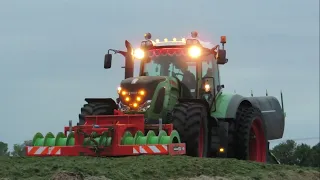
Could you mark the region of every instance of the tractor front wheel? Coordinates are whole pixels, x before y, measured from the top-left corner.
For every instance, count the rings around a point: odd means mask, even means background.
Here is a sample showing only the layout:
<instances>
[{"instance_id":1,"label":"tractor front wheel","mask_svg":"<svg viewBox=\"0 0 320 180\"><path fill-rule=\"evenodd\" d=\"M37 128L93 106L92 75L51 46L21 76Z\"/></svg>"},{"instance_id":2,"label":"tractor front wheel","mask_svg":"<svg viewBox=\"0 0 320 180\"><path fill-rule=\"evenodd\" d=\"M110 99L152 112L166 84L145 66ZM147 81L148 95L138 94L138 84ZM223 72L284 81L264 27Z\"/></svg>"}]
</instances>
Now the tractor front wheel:
<instances>
[{"instance_id":1,"label":"tractor front wheel","mask_svg":"<svg viewBox=\"0 0 320 180\"><path fill-rule=\"evenodd\" d=\"M88 103L84 105L81 109L81 113L79 115L79 121L78 125L83 125L85 122L85 116L98 115L113 115L114 113L114 107L111 105L107 103L102 103L98 102L100 103Z\"/></svg>"},{"instance_id":2,"label":"tractor front wheel","mask_svg":"<svg viewBox=\"0 0 320 180\"><path fill-rule=\"evenodd\" d=\"M187 102L189 103L180 103L176 105L172 112L172 122L174 127L179 133L181 140L181 142L186 143L186 153L188 156L199 157L207 157L208 153L208 133L209 135L208 128L208 117L207 108L203 105L199 103Z\"/></svg>"},{"instance_id":3,"label":"tractor front wheel","mask_svg":"<svg viewBox=\"0 0 320 180\"><path fill-rule=\"evenodd\" d=\"M239 107L237 114L237 123L236 138L235 143L236 141L235 152L236 158L244 160L248 160L260 162L266 162L267 152L267 143L265 129L262 118L260 110L254 107Z\"/></svg>"}]
</instances>

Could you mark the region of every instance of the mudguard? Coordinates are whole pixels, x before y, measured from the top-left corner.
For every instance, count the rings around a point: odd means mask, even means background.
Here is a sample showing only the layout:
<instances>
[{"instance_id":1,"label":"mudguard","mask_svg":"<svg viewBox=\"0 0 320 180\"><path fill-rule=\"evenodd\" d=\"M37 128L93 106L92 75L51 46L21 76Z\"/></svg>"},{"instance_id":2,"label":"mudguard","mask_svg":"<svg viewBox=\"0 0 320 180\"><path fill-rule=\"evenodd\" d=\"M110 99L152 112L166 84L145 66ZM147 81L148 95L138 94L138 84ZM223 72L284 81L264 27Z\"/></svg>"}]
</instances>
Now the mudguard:
<instances>
[{"instance_id":1,"label":"mudguard","mask_svg":"<svg viewBox=\"0 0 320 180\"><path fill-rule=\"evenodd\" d=\"M279 102L275 97L271 96L263 96L261 97L249 97L247 98L251 103L253 105L260 109L262 113L263 118L265 122L267 130L267 139L270 140L279 139L283 137L285 122L285 118L284 113L281 107Z\"/></svg>"},{"instance_id":2,"label":"mudguard","mask_svg":"<svg viewBox=\"0 0 320 180\"><path fill-rule=\"evenodd\" d=\"M272 96L254 97L244 97L237 94L233 94L223 93L218 96L216 103L216 110L212 111L211 115L219 119L235 119L237 110L239 106L243 103L248 103L260 109L262 113L262 117L265 123L266 127L267 136L267 140L279 139L283 137L284 128L285 124L285 117L282 109L279 102L276 98Z\"/></svg>"},{"instance_id":3,"label":"mudguard","mask_svg":"<svg viewBox=\"0 0 320 180\"><path fill-rule=\"evenodd\" d=\"M85 101L88 103L103 103L108 104L115 109L119 108L118 107L115 101L111 98L85 98Z\"/></svg>"}]
</instances>

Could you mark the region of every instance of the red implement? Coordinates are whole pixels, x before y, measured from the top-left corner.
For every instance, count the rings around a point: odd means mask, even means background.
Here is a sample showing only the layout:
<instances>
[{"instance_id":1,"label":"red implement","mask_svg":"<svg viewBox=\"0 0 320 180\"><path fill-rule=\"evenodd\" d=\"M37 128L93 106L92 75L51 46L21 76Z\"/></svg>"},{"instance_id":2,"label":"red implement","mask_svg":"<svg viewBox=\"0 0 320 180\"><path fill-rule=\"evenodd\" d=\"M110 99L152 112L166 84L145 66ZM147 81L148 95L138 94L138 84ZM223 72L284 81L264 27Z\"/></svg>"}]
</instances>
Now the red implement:
<instances>
[{"instance_id":1,"label":"red implement","mask_svg":"<svg viewBox=\"0 0 320 180\"><path fill-rule=\"evenodd\" d=\"M121 142L123 136L126 131L128 131L132 134L136 134L137 130L143 133L147 130L153 130L157 131L159 129L159 125L155 124L151 125L144 125L144 115L137 114L133 115L126 115L119 113L115 113L116 115L110 115L88 116L86 117L86 121L84 125L69 127L64 127L64 133L67 137L67 132L71 129L74 134L74 145L70 146L27 146L26 148L27 156L128 156L144 154L149 155L181 155L186 153L186 147L184 143L164 144L129 145L122 145ZM94 132L100 135L104 132L108 132L108 136L112 137L111 146L85 146L83 145L85 138L88 138ZM172 124L162 125L162 129L170 135L173 129ZM94 137L90 138L94 143Z\"/></svg>"}]
</instances>

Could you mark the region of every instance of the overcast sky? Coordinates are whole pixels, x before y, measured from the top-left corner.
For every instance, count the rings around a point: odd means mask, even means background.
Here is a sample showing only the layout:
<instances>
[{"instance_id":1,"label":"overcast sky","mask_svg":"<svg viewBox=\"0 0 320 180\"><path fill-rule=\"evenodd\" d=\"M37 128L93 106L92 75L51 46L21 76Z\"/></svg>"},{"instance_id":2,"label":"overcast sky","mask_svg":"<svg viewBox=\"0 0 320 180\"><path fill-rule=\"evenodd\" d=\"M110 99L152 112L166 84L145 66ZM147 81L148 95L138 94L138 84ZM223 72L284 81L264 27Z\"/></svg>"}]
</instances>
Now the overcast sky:
<instances>
[{"instance_id":1,"label":"overcast sky","mask_svg":"<svg viewBox=\"0 0 320 180\"><path fill-rule=\"evenodd\" d=\"M103 70L103 57L109 48L124 49L124 40L128 40L136 47L143 38L144 33L150 32L154 38L178 38L188 36L192 30L197 30L201 39L218 43L220 35L226 35L229 63L221 68L222 80L226 87L225 91L235 92L249 97L251 88L255 95L264 95L267 88L269 93L280 99L280 90L284 91L285 108L287 115L284 139L291 138L319 137L319 0L271 0L267 1L247 0L226 0L222 1L210 0L195 1L175 0L149 1L145 0L131 1L120 0L114 1L97 0L92 2L82 0L40 1L30 0L26 1L0 0L0 98L2 103L0 110L1 119L0 132L0 141L5 141L11 146L15 143L21 143L27 139L31 139L36 132L46 133L50 131L56 134L72 119L75 124L85 97L116 97L116 88L124 76L124 71L120 67L125 64L122 56L115 56L112 69ZM315 144L317 139L305 143Z\"/></svg>"}]
</instances>

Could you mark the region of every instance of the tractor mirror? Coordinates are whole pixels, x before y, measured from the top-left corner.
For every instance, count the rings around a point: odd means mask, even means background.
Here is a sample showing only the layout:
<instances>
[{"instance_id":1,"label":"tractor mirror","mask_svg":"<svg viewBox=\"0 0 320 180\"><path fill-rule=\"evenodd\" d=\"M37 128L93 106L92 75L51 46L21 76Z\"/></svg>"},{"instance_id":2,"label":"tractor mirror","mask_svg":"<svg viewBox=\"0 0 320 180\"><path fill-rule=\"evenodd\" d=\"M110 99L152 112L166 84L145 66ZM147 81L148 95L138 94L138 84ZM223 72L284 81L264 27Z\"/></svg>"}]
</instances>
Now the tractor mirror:
<instances>
[{"instance_id":1,"label":"tractor mirror","mask_svg":"<svg viewBox=\"0 0 320 180\"><path fill-rule=\"evenodd\" d=\"M107 69L111 68L112 56L112 54L107 54L105 55L104 64L104 68Z\"/></svg>"},{"instance_id":2,"label":"tractor mirror","mask_svg":"<svg viewBox=\"0 0 320 180\"><path fill-rule=\"evenodd\" d=\"M226 50L222 49L218 49L218 51L216 55L217 63L220 64L226 64L228 61L228 59L226 59Z\"/></svg>"}]
</instances>

